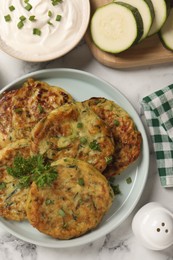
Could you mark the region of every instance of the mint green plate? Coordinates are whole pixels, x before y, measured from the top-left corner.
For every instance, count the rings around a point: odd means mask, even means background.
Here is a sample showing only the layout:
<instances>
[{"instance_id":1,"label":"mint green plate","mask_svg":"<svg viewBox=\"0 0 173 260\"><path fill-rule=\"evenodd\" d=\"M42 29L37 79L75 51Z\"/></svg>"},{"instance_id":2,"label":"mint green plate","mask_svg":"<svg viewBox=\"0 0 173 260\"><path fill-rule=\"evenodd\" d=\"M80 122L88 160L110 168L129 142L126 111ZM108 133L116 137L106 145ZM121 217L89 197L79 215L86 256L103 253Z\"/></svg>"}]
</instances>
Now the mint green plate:
<instances>
[{"instance_id":1,"label":"mint green plate","mask_svg":"<svg viewBox=\"0 0 173 260\"><path fill-rule=\"evenodd\" d=\"M4 88L1 93L5 90L12 89L20 87L25 80L29 77L33 77L33 78L48 82L50 84L62 87L70 93L76 100L81 101L94 97L104 97L108 99L113 100L124 109L127 110L135 122L137 127L142 134L143 142L140 158L131 166L119 176L116 177L115 184L119 184L122 195L117 195L110 210L103 219L99 226L94 230L78 238L65 241L52 238L41 233L31 226L27 221L21 222L8 221L1 218L1 224L8 232L25 241L38 245L53 248L61 248L77 246L89 243L105 235L113 230L121 224L130 214L136 205L140 198L144 188L148 174L149 162L149 149L146 134L142 123L137 113L129 102L115 87L93 75L82 71L70 69L52 69L48 70L44 70L31 73L24 76L16 80ZM132 182L127 184L126 179L131 176Z\"/></svg>"}]
</instances>

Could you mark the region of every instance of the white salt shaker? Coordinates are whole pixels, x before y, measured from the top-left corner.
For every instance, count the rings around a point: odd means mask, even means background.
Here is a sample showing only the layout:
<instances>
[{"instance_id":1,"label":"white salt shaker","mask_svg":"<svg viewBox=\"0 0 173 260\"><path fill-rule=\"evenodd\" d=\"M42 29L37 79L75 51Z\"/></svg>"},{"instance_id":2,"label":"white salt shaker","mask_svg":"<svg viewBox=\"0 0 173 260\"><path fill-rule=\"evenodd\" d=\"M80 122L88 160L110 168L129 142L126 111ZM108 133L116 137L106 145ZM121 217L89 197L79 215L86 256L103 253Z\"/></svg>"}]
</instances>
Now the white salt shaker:
<instances>
[{"instance_id":1,"label":"white salt shaker","mask_svg":"<svg viewBox=\"0 0 173 260\"><path fill-rule=\"evenodd\" d=\"M152 250L162 250L167 248L173 244L173 214L158 203L154 202L152 202L143 206L136 214L133 219L132 224L132 229L134 234L143 246Z\"/></svg>"}]
</instances>

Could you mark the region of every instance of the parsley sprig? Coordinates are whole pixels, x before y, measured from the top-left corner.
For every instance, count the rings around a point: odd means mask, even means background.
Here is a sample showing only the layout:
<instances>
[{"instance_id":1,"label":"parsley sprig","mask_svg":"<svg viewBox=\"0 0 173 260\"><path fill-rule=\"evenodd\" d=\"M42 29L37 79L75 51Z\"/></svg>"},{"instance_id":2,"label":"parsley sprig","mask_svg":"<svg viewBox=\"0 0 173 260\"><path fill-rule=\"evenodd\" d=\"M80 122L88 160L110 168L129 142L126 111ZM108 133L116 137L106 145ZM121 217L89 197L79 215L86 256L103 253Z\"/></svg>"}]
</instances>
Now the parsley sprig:
<instances>
[{"instance_id":1,"label":"parsley sprig","mask_svg":"<svg viewBox=\"0 0 173 260\"><path fill-rule=\"evenodd\" d=\"M33 181L37 184L38 187L41 187L50 186L57 177L57 173L56 169L46 162L45 161L42 155L38 155L27 158L23 157L19 155L14 158L14 161L12 167L7 167L7 172L15 178L19 179L19 188L25 188L30 186Z\"/></svg>"}]
</instances>

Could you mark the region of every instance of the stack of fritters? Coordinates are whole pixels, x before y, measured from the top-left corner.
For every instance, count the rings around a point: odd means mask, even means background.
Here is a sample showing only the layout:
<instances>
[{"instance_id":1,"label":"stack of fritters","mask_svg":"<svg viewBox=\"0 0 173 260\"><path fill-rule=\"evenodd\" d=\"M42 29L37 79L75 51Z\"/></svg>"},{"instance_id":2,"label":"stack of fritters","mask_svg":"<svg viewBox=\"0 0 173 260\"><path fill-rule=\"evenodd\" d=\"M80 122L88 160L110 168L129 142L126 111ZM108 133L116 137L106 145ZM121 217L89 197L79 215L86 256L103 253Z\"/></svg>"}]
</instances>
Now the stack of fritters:
<instances>
[{"instance_id":1,"label":"stack of fritters","mask_svg":"<svg viewBox=\"0 0 173 260\"><path fill-rule=\"evenodd\" d=\"M3 93L0 99L0 115L1 119L0 130L0 215L11 220L19 220L28 219L30 223L40 231L53 237L61 239L67 239L80 236L96 227L110 207L113 200L112 190L107 179L110 177L120 173L139 157L141 146L141 136L129 114L112 101L101 98L94 98L81 102L75 102L72 96L62 89L58 87L51 86L44 82L29 79L21 88ZM15 157L19 155L28 158L34 155L42 155L54 168L57 173L57 177L51 185L41 188L33 181L28 188L20 187L18 180L9 174L6 167L12 167Z\"/></svg>"}]
</instances>

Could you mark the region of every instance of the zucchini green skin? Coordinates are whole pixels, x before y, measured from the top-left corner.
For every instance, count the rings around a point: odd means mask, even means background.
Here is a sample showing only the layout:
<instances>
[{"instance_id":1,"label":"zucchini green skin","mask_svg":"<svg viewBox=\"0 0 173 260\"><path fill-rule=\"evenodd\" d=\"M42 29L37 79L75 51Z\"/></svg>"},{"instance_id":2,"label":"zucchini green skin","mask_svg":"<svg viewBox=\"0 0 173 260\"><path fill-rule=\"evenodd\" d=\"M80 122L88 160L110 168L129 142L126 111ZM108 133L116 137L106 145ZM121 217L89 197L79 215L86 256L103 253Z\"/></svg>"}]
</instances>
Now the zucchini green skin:
<instances>
[{"instance_id":1,"label":"zucchini green skin","mask_svg":"<svg viewBox=\"0 0 173 260\"><path fill-rule=\"evenodd\" d=\"M138 10L134 7L125 3L121 2L112 2L108 4L106 4L104 5L96 9L96 10L91 20L90 29L92 39L95 45L100 49L106 52L115 54L126 50L139 41L143 34L143 23L142 18ZM133 18L134 20L136 31L135 37L133 39L127 47L121 50L116 50L105 48L104 47L99 45L95 38L93 31L93 23L94 15L101 10L101 9L109 6L110 9L111 4L114 8L115 6L117 7L121 6L123 8L127 10L127 14L129 12Z\"/></svg>"},{"instance_id":2,"label":"zucchini green skin","mask_svg":"<svg viewBox=\"0 0 173 260\"><path fill-rule=\"evenodd\" d=\"M167 48L165 49L169 50L173 52L173 46L172 48L166 44L162 37L160 33L158 33L159 38L164 48Z\"/></svg>"},{"instance_id":3,"label":"zucchini green skin","mask_svg":"<svg viewBox=\"0 0 173 260\"><path fill-rule=\"evenodd\" d=\"M153 23L155 16L154 7L152 2L151 1L151 0L118 0L114 0L114 2L120 2L120 1L126 4L128 4L138 9L139 12L141 16L143 23L143 34L140 40L141 41L145 39L147 37ZM147 15L146 13L147 11Z\"/></svg>"},{"instance_id":4,"label":"zucchini green skin","mask_svg":"<svg viewBox=\"0 0 173 260\"><path fill-rule=\"evenodd\" d=\"M166 17L165 22L162 24L162 28L167 19L171 8L171 0L164 0L165 5L166 9ZM148 34L149 37L157 33L162 29L160 27L158 30L152 33L149 32L149 36Z\"/></svg>"},{"instance_id":5,"label":"zucchini green skin","mask_svg":"<svg viewBox=\"0 0 173 260\"><path fill-rule=\"evenodd\" d=\"M154 20L155 15L154 8L153 4L151 0L144 0L149 7L150 13L151 13L152 23Z\"/></svg>"},{"instance_id":6,"label":"zucchini green skin","mask_svg":"<svg viewBox=\"0 0 173 260\"><path fill-rule=\"evenodd\" d=\"M165 42L167 41L165 41L163 36L162 33L162 28L158 33L159 38L163 46L167 49L173 52L173 43L172 45L172 47ZM171 15L170 13L172 9L172 18L173 20L173 8L170 8L169 16L170 15ZM171 31L170 29L170 33L172 34L172 42L173 42L173 29Z\"/></svg>"},{"instance_id":7,"label":"zucchini green skin","mask_svg":"<svg viewBox=\"0 0 173 260\"><path fill-rule=\"evenodd\" d=\"M137 32L137 36L133 44L134 44L138 43L141 38L143 34L143 21L141 16L137 8L133 7L133 6L120 1L116 2L114 2L114 4L121 5L129 9L132 13L134 17L136 22Z\"/></svg>"}]
</instances>

